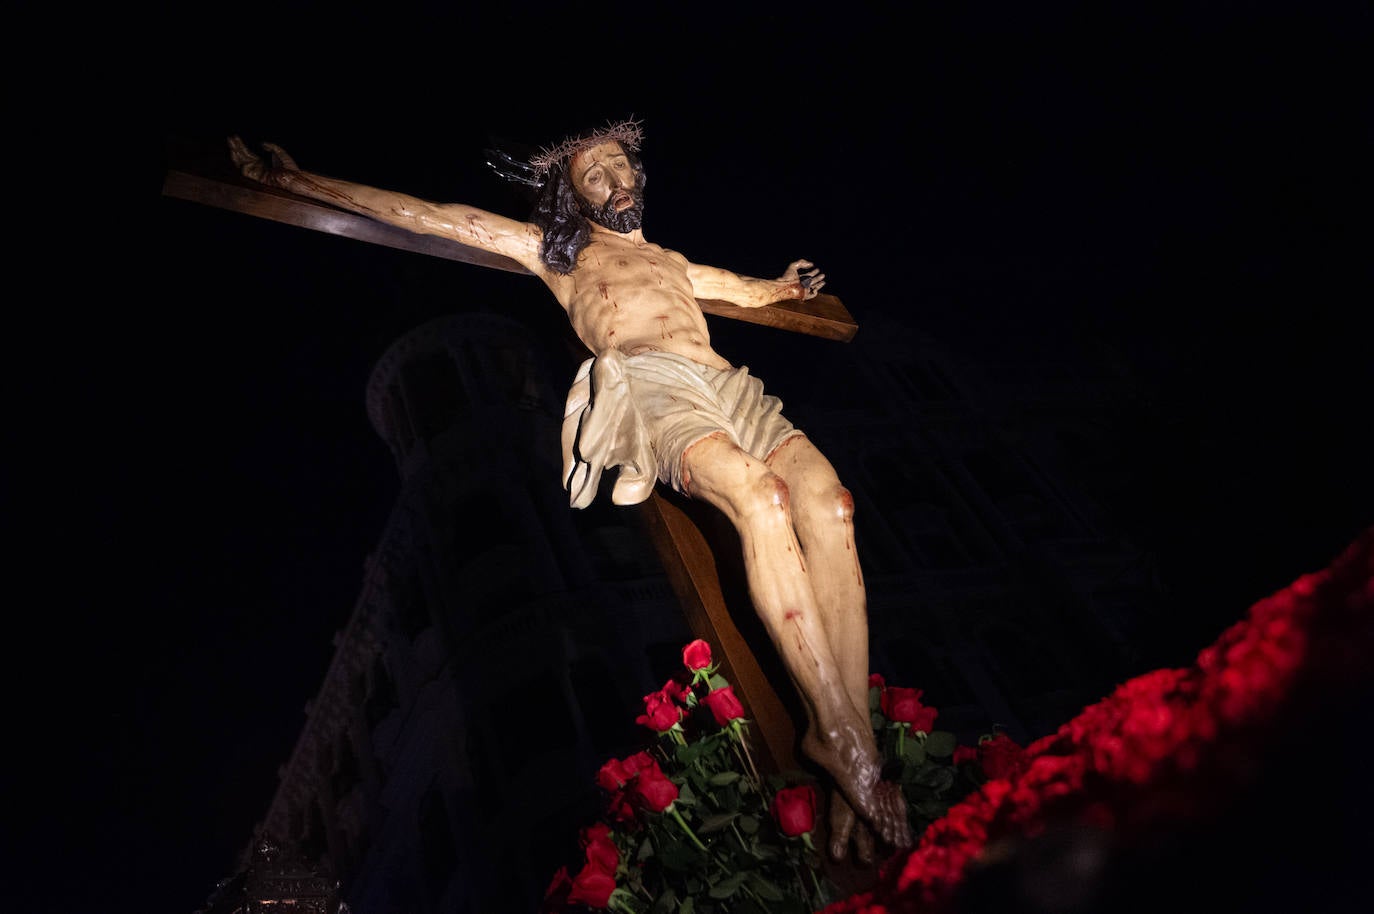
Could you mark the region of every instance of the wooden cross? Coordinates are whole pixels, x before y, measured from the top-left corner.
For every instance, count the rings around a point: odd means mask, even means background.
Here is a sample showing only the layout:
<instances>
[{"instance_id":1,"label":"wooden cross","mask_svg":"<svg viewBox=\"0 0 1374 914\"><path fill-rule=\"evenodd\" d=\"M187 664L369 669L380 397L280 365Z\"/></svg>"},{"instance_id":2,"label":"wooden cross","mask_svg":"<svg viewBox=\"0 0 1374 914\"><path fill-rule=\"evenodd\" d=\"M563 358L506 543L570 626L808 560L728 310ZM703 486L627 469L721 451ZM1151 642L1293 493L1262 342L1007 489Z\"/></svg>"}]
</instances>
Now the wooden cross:
<instances>
[{"instance_id":1,"label":"wooden cross","mask_svg":"<svg viewBox=\"0 0 1374 914\"><path fill-rule=\"evenodd\" d=\"M737 534L711 507L655 486L652 496L640 506L641 514L694 635L707 641L762 739L763 764L775 772L797 768L795 722L801 712L791 689L777 691L772 684L790 681L750 603L744 579ZM511 259L435 236L417 234L244 179L225 154L172 163L164 175L163 195L389 247L527 275L533 275ZM833 296L821 294L810 300L782 302L759 308L742 308L726 302L697 300L704 313L846 342L853 338L858 328L841 302Z\"/></svg>"}]
</instances>

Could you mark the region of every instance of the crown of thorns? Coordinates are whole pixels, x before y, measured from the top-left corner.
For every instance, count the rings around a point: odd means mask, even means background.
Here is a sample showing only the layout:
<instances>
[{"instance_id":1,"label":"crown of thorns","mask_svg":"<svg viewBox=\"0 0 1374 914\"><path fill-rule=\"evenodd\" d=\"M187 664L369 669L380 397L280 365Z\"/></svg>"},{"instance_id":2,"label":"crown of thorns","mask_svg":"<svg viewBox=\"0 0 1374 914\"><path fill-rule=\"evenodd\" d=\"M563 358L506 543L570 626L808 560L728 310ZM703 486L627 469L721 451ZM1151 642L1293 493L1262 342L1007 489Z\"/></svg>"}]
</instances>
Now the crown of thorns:
<instances>
[{"instance_id":1,"label":"crown of thorns","mask_svg":"<svg viewBox=\"0 0 1374 914\"><path fill-rule=\"evenodd\" d=\"M640 121L630 118L614 123L608 123L605 127L565 139L556 145L542 149L529 160L530 168L544 175L555 165L569 157L594 146L613 141L630 150L637 152L642 144L643 134Z\"/></svg>"}]
</instances>

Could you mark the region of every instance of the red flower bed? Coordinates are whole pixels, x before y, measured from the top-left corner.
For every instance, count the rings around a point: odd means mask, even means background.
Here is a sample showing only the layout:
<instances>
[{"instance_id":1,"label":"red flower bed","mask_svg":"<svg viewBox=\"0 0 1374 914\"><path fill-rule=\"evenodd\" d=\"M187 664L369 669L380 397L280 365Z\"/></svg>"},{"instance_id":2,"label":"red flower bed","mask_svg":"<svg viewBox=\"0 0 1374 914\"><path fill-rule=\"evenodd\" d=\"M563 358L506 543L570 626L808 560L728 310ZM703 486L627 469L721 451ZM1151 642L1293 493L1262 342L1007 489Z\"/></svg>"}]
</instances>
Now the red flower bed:
<instances>
[{"instance_id":1,"label":"red flower bed","mask_svg":"<svg viewBox=\"0 0 1374 914\"><path fill-rule=\"evenodd\" d=\"M1333 727L1367 732L1374 677L1374 532L1371 527L1324 571L1307 575L1259 603L1184 669L1159 669L1132 679L1049 735L1022 750L1009 741L982 744L978 753L991 780L927 828L915 848L886 862L875 888L829 906L823 914L941 914L977 910L1149 910L1157 900L1174 909L1248 910L1300 901L1330 911L1322 892L1355 898L1354 877L1370 846L1367 776L1358 775L1349 748L1323 748L1318 741L1343 738ZM1217 886L1188 891L1181 879L1217 873ZM1058 868L1081 870L1051 885ZM1111 907L1088 907L1095 890ZM1202 900L1208 888L1232 903ZM1299 885L1291 899L1283 894L1290 883Z\"/></svg>"}]
</instances>

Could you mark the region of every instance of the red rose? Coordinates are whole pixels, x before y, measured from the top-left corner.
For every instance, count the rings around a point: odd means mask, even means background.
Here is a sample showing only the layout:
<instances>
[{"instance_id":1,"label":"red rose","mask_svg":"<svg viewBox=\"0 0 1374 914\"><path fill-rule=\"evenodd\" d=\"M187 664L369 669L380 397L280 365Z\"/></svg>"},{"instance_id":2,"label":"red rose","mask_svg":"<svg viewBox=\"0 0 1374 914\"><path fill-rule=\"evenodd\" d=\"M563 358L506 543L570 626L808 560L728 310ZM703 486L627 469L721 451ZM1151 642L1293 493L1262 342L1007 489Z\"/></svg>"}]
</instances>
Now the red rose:
<instances>
[{"instance_id":1,"label":"red rose","mask_svg":"<svg viewBox=\"0 0 1374 914\"><path fill-rule=\"evenodd\" d=\"M617 886L614 877L601 869L590 861L572 881L572 887L568 896L569 901L583 904L593 908L604 909L608 907L610 896Z\"/></svg>"},{"instance_id":2,"label":"red rose","mask_svg":"<svg viewBox=\"0 0 1374 914\"><path fill-rule=\"evenodd\" d=\"M620 857L619 850L612 839L609 825L599 822L581 830L580 842L585 851L585 856L588 864L596 865L608 874L614 874L619 863Z\"/></svg>"},{"instance_id":3,"label":"red rose","mask_svg":"<svg viewBox=\"0 0 1374 914\"><path fill-rule=\"evenodd\" d=\"M683 711L670 695L661 690L644 696L646 713L637 717L635 722L661 733L671 730L682 719Z\"/></svg>"},{"instance_id":4,"label":"red rose","mask_svg":"<svg viewBox=\"0 0 1374 914\"><path fill-rule=\"evenodd\" d=\"M624 786L633 777L633 772L627 770L625 765L622 761L612 758L604 764L599 771L596 780L597 784L607 791L615 792Z\"/></svg>"},{"instance_id":5,"label":"red rose","mask_svg":"<svg viewBox=\"0 0 1374 914\"><path fill-rule=\"evenodd\" d=\"M539 914L555 914L566 910L569 896L572 888L572 882L566 866L562 866L557 870L545 892L539 908Z\"/></svg>"},{"instance_id":6,"label":"red rose","mask_svg":"<svg viewBox=\"0 0 1374 914\"><path fill-rule=\"evenodd\" d=\"M881 707L884 714L894 722L910 724L913 729L927 732L931 731L938 713L936 709L924 706L919 702L924 690L896 687L888 687L883 690L881 698Z\"/></svg>"},{"instance_id":7,"label":"red rose","mask_svg":"<svg viewBox=\"0 0 1374 914\"><path fill-rule=\"evenodd\" d=\"M677 703L684 703L687 695L687 688L676 680L670 679L663 685L662 693Z\"/></svg>"},{"instance_id":8,"label":"red rose","mask_svg":"<svg viewBox=\"0 0 1374 914\"><path fill-rule=\"evenodd\" d=\"M733 720L744 716L744 710L741 703L735 695L731 686L726 686L715 690L705 695L703 700L711 711L717 724L723 727Z\"/></svg>"},{"instance_id":9,"label":"red rose","mask_svg":"<svg viewBox=\"0 0 1374 914\"><path fill-rule=\"evenodd\" d=\"M683 661L686 668L695 672L711 665L712 658L711 648L708 643L700 638L686 645L683 650Z\"/></svg>"},{"instance_id":10,"label":"red rose","mask_svg":"<svg viewBox=\"0 0 1374 914\"><path fill-rule=\"evenodd\" d=\"M790 837L797 837L814 830L817 802L816 792L813 785L805 784L780 790L774 797L770 805L770 811L784 834Z\"/></svg>"},{"instance_id":11,"label":"red rose","mask_svg":"<svg viewBox=\"0 0 1374 914\"><path fill-rule=\"evenodd\" d=\"M998 733L989 740L980 744L977 750L979 760L985 774L992 779L1011 779L1024 771L1029 762L1024 749L1003 733Z\"/></svg>"},{"instance_id":12,"label":"red rose","mask_svg":"<svg viewBox=\"0 0 1374 914\"><path fill-rule=\"evenodd\" d=\"M655 812L663 812L678 798L679 788L662 771L656 763L651 760L652 766L639 771L631 788L634 793L650 809Z\"/></svg>"},{"instance_id":13,"label":"red rose","mask_svg":"<svg viewBox=\"0 0 1374 914\"><path fill-rule=\"evenodd\" d=\"M626 758L623 762L623 769L628 774L627 781L642 771L652 768L657 769L657 763L647 751L640 751Z\"/></svg>"},{"instance_id":14,"label":"red rose","mask_svg":"<svg viewBox=\"0 0 1374 914\"><path fill-rule=\"evenodd\" d=\"M970 746L960 745L955 748L952 761L954 765L958 766L971 761L976 761L978 757L978 752L976 748Z\"/></svg>"},{"instance_id":15,"label":"red rose","mask_svg":"<svg viewBox=\"0 0 1374 914\"><path fill-rule=\"evenodd\" d=\"M627 790L616 790L609 799L606 806L606 815L614 822L623 824L632 825L636 822L635 810L627 798Z\"/></svg>"},{"instance_id":16,"label":"red rose","mask_svg":"<svg viewBox=\"0 0 1374 914\"><path fill-rule=\"evenodd\" d=\"M871 673L868 682L869 688L876 688L881 689L885 688L885 679L880 673Z\"/></svg>"}]
</instances>

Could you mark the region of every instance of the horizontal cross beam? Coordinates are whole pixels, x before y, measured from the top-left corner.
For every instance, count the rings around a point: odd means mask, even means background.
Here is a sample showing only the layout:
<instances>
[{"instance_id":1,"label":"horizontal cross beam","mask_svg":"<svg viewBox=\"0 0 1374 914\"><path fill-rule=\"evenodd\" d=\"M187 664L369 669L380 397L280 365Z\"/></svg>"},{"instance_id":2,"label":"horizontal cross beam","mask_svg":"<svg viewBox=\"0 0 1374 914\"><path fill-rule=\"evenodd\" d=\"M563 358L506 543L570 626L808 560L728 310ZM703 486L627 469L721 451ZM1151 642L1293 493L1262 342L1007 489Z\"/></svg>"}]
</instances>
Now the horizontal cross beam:
<instances>
[{"instance_id":1,"label":"horizontal cross beam","mask_svg":"<svg viewBox=\"0 0 1374 914\"><path fill-rule=\"evenodd\" d=\"M166 171L162 191L163 195L392 248L488 267L525 275L533 274L509 258L439 237L412 232L244 179L228 166L229 160L226 152L223 169L211 167L172 167ZM721 300L697 299L703 313L839 341L851 341L857 332L857 325L839 298L821 293L811 300L781 302L759 308L742 308Z\"/></svg>"}]
</instances>

